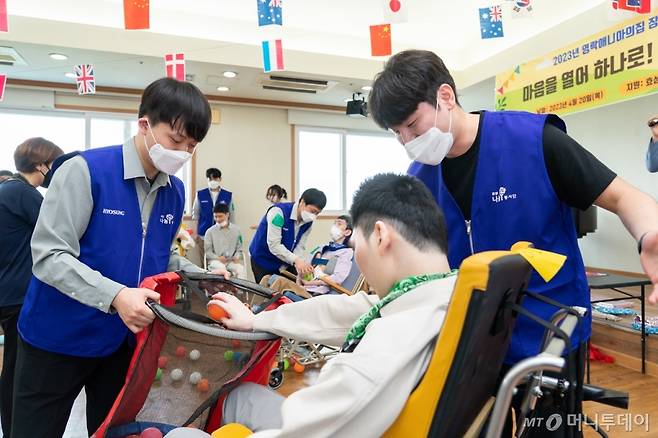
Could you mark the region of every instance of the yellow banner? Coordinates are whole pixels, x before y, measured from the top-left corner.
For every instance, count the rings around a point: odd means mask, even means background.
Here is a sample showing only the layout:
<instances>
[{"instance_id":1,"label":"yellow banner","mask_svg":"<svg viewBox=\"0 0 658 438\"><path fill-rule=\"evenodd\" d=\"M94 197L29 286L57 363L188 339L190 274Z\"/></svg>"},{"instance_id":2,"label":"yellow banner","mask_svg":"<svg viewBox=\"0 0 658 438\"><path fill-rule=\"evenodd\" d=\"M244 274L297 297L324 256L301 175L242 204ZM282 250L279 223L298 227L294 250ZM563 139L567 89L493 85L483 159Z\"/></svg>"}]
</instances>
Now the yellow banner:
<instances>
[{"instance_id":1,"label":"yellow banner","mask_svg":"<svg viewBox=\"0 0 658 438\"><path fill-rule=\"evenodd\" d=\"M639 15L564 48L500 74L496 76L496 110L521 110L539 113L549 113L566 114L626 100L658 91L658 56L654 53L658 48L658 7L649 14Z\"/></svg>"}]
</instances>

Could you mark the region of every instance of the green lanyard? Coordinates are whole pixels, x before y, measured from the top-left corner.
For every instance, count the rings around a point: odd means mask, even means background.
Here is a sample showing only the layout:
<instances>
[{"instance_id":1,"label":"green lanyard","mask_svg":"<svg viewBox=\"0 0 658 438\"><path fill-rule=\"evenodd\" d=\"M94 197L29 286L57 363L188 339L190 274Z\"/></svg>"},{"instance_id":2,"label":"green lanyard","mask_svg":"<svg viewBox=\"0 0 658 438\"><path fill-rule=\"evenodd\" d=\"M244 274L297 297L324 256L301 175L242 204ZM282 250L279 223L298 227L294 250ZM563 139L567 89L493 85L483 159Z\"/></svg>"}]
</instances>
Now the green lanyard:
<instances>
[{"instance_id":1,"label":"green lanyard","mask_svg":"<svg viewBox=\"0 0 658 438\"><path fill-rule=\"evenodd\" d=\"M388 294L378 302L367 312L358 318L351 328L346 336L342 351L348 352L353 350L364 335L368 324L377 318L381 317L380 311L382 307L401 296L414 289L428 282L449 277L457 274L458 270L455 269L447 273L425 274L406 278L393 285Z\"/></svg>"}]
</instances>

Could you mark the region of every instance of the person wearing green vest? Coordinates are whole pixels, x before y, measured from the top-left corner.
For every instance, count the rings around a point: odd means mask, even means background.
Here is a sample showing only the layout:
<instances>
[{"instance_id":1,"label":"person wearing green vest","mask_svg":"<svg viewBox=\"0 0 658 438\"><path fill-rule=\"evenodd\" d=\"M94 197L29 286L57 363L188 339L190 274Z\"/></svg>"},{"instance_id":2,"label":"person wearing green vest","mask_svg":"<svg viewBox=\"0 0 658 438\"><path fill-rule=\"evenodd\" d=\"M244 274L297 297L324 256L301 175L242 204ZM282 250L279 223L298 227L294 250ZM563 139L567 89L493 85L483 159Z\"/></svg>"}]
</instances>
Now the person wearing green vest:
<instances>
[{"instance_id":1,"label":"person wearing green vest","mask_svg":"<svg viewBox=\"0 0 658 438\"><path fill-rule=\"evenodd\" d=\"M433 350L436 337L441 329L456 278L455 272L450 270L445 253L447 244L444 218L428 189L414 177L383 173L365 181L355 195L351 209L354 231L351 241L354 245L356 262L377 295L328 295L281 306L275 310L254 314L233 296L221 293L215 295L213 302L223 307L230 316L221 322L231 329L266 331L282 336L330 345L344 345L343 350L323 368L315 384L285 398L261 385L243 384L230 392L223 406L223 423L237 422L249 427L258 436L346 436L350 437L381 436L398 417L409 395L423 376ZM174 436L182 438L193 433L179 428Z\"/></svg>"}]
</instances>

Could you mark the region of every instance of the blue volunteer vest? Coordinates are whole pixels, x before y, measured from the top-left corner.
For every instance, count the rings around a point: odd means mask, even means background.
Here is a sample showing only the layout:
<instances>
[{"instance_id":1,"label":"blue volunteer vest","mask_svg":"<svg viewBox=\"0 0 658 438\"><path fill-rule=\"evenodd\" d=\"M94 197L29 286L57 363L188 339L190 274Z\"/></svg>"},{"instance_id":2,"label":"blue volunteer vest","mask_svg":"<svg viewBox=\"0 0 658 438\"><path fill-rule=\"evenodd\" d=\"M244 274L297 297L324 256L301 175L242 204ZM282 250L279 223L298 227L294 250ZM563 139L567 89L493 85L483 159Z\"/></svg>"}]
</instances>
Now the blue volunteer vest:
<instances>
[{"instance_id":1,"label":"blue volunteer vest","mask_svg":"<svg viewBox=\"0 0 658 438\"><path fill-rule=\"evenodd\" d=\"M80 241L80 262L99 272L104 276L128 287L137 287L143 278L167 271L171 244L178 230L183 213L184 199L184 184L174 176L169 176L172 184L159 188L144 238L143 236L140 210L134 179L124 180L122 146L112 146L83 152L90 173L93 208L87 228ZM120 347L130 332L117 313L109 314L79 302L33 276L30 283L18 323L18 329L23 339L30 344L47 351L81 357L102 357L113 353Z\"/></svg>"},{"instance_id":2,"label":"blue volunteer vest","mask_svg":"<svg viewBox=\"0 0 658 438\"><path fill-rule=\"evenodd\" d=\"M554 191L546 169L543 151L543 129L547 121L566 131L565 123L555 116L537 115L521 112L482 112L484 118L480 135L480 147L473 192L471 221L469 227L462 213L443 181L441 166L431 166L413 162L408 173L421 179L434 195L446 218L449 245L448 258L452 268L457 268L465 258L471 255L471 239L474 252L493 250L508 250L516 241L530 241L538 248L568 256L565 264L558 274L547 284L534 272L528 289L570 306L579 306L590 309L590 300L584 265L578 246L576 232L570 207L560 201ZM505 363L513 363L538 353L544 330L541 326L520 315L517 321ZM557 308L527 297L522 306L545 320L549 320ZM572 339L572 348L588 339L591 333L591 315L590 311ZM467 230L470 226L470 240Z\"/></svg>"},{"instance_id":3,"label":"blue volunteer vest","mask_svg":"<svg viewBox=\"0 0 658 438\"><path fill-rule=\"evenodd\" d=\"M223 188L220 189L216 202L213 205L213 203L209 188L205 188L197 192L197 196L199 201L199 207L200 215L198 225L198 233L200 236L204 236L206 232L214 223L213 210L215 205L223 203L230 206L232 198L232 192L228 191Z\"/></svg>"},{"instance_id":4,"label":"blue volunteer vest","mask_svg":"<svg viewBox=\"0 0 658 438\"><path fill-rule=\"evenodd\" d=\"M252 258L258 266L270 272L278 272L280 266L286 263L271 253L267 244L267 229L268 225L266 213L261 220L255 235L250 245L249 250ZM300 226L296 237L294 233L295 223L290 217L294 203L281 203L271 206L268 211L274 207L280 208L283 212L285 222L282 228L282 244L290 251L294 251L302 235L311 227L312 223L306 223Z\"/></svg>"}]
</instances>

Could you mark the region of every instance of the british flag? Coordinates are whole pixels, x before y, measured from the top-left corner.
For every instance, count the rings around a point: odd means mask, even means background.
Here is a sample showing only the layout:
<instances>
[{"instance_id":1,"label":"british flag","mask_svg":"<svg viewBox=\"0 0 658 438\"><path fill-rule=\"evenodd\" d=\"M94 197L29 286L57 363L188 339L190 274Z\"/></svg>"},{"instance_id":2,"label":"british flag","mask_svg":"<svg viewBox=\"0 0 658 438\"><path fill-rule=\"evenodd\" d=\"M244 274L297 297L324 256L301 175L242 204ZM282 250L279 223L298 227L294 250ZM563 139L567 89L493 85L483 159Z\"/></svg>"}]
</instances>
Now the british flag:
<instances>
[{"instance_id":1,"label":"british flag","mask_svg":"<svg viewBox=\"0 0 658 438\"><path fill-rule=\"evenodd\" d=\"M489 13L491 22L498 22L502 20L502 9L500 5L496 6L493 6L489 8Z\"/></svg>"},{"instance_id":2,"label":"british flag","mask_svg":"<svg viewBox=\"0 0 658 438\"><path fill-rule=\"evenodd\" d=\"M93 65L89 64L83 64L74 66L74 71L76 76L76 80L78 92L79 95L91 94L95 94L96 89L95 82L94 70Z\"/></svg>"}]
</instances>

